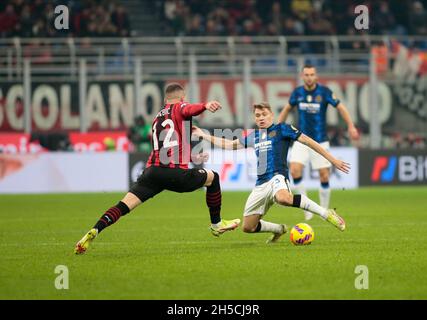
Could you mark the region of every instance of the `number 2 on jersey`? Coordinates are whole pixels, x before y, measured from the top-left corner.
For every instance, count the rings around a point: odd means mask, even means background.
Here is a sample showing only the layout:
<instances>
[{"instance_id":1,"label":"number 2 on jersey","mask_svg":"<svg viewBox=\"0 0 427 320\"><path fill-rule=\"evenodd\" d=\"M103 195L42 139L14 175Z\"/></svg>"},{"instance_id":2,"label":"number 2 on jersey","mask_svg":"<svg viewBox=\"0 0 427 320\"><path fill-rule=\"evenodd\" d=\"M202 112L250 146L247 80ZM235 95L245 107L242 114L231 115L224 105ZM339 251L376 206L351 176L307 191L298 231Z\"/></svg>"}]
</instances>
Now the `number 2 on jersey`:
<instances>
[{"instance_id":1,"label":"number 2 on jersey","mask_svg":"<svg viewBox=\"0 0 427 320\"><path fill-rule=\"evenodd\" d=\"M178 145L178 141L174 140L175 141L171 141L172 136L175 130L174 126L174 122L170 119L165 119L161 124L161 125L164 129L166 126L169 126L167 133L163 142L163 147L165 148L169 148L174 147ZM154 150L158 150L159 149L157 132L157 122L156 122L153 127L153 138Z\"/></svg>"}]
</instances>

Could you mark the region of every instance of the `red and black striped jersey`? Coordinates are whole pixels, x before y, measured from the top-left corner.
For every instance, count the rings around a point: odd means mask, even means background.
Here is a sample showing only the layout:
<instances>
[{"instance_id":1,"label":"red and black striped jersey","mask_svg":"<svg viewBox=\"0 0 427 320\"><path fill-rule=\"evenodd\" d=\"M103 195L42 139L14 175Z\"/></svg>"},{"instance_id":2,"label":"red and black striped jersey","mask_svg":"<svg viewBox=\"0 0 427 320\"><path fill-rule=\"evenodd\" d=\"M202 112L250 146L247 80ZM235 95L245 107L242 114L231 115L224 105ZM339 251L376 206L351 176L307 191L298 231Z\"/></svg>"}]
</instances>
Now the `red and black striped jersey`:
<instances>
[{"instance_id":1,"label":"red and black striped jersey","mask_svg":"<svg viewBox=\"0 0 427 320\"><path fill-rule=\"evenodd\" d=\"M187 169L191 154L191 140L192 116L196 116L202 113L206 108L205 103L195 104L191 104L183 102L172 104L166 104L159 112L153 120L152 129L152 151L149 157L146 167L155 166L174 168L180 168Z\"/></svg>"}]
</instances>

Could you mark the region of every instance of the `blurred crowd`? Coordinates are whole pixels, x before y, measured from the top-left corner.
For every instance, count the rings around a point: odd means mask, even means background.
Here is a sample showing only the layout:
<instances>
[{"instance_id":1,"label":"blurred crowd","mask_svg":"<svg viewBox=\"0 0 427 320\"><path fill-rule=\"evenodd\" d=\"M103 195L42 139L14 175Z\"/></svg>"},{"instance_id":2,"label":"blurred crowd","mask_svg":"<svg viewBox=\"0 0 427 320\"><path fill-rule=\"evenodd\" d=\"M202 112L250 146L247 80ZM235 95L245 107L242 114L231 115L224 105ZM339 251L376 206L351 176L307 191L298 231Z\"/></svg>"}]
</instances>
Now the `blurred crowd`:
<instances>
[{"instance_id":1,"label":"blurred crowd","mask_svg":"<svg viewBox=\"0 0 427 320\"><path fill-rule=\"evenodd\" d=\"M412 132L389 132L389 130L383 130L382 134L381 145L383 148L390 149L425 149L427 146L427 134L424 134ZM331 146L355 146L363 148L370 148L370 135L368 129L364 128L359 128L360 139L356 142L352 142L349 138L346 129L342 127L330 126L328 129L328 136L330 139Z\"/></svg>"},{"instance_id":2,"label":"blurred crowd","mask_svg":"<svg viewBox=\"0 0 427 320\"><path fill-rule=\"evenodd\" d=\"M410 132L405 134L400 132L395 132L389 136L389 145L385 146L400 149L421 149L426 148L427 144L427 136L416 133Z\"/></svg>"},{"instance_id":3,"label":"blurred crowd","mask_svg":"<svg viewBox=\"0 0 427 320\"><path fill-rule=\"evenodd\" d=\"M79 1L73 0L64 1L54 0L2 0L0 3L0 37L50 37L70 35L80 37L106 37L129 36L131 29L129 18L127 13L125 7L118 2L109 0L83 0ZM57 30L54 26L54 20L57 15L54 11L57 5L65 5L69 10L69 30Z\"/></svg>"},{"instance_id":4,"label":"blurred crowd","mask_svg":"<svg viewBox=\"0 0 427 320\"><path fill-rule=\"evenodd\" d=\"M354 26L355 15L354 6L362 4L367 5L370 13L370 26L368 32L372 34L396 34L427 35L427 0L304 0L154 0L166 27L166 34L173 35L200 36L210 36L301 35L352 35L356 33ZM14 36L29 37L62 36L62 35L107 37L118 36L129 36L132 32L128 13L124 5L118 0L1 0L0 5L0 37L10 37ZM55 10L57 5L66 5L70 11L70 29L66 31L54 29Z\"/></svg>"},{"instance_id":5,"label":"blurred crowd","mask_svg":"<svg viewBox=\"0 0 427 320\"><path fill-rule=\"evenodd\" d=\"M369 34L396 34L427 35L427 0L367 0L363 1L345 0L207 0L167 0L158 2L162 8L164 18L170 34L176 35L199 36L221 36L288 35L329 35L333 34L346 35L353 35L355 31L354 24L355 16L354 9L356 5L363 4L368 6L370 14Z\"/></svg>"}]
</instances>

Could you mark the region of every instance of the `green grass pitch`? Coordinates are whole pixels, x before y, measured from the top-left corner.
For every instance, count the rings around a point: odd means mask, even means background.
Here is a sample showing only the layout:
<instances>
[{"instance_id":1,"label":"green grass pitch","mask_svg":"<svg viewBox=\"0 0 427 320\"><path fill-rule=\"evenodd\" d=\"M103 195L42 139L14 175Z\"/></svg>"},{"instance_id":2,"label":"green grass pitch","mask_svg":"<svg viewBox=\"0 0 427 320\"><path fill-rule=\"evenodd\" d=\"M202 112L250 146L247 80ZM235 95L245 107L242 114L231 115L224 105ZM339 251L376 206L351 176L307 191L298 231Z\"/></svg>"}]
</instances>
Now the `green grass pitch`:
<instances>
[{"instance_id":1,"label":"green grass pitch","mask_svg":"<svg viewBox=\"0 0 427 320\"><path fill-rule=\"evenodd\" d=\"M119 200L122 195L113 193L54 195L0 195L0 299L427 299L427 187L389 188L363 188L358 190L332 191L332 203L347 221L347 230L342 233L316 216L309 223L314 227L315 237L313 245L302 247L292 246L287 235L279 245L265 245L268 234L245 234L239 229L215 239L208 230L209 218L205 204L204 192L200 191L189 194L163 193L143 205L111 227L102 232L84 256L73 255L74 245L95 222L104 211ZM223 197L223 218L240 218L248 192L224 192ZM301 210L275 206L268 213L266 220L285 223L291 226L304 220ZM57 265L66 265L69 271L69 290L57 290L54 285L57 275L54 271ZM355 285L357 265L367 265L369 272L369 290L356 290ZM317 202L317 192L309 194Z\"/></svg>"}]
</instances>

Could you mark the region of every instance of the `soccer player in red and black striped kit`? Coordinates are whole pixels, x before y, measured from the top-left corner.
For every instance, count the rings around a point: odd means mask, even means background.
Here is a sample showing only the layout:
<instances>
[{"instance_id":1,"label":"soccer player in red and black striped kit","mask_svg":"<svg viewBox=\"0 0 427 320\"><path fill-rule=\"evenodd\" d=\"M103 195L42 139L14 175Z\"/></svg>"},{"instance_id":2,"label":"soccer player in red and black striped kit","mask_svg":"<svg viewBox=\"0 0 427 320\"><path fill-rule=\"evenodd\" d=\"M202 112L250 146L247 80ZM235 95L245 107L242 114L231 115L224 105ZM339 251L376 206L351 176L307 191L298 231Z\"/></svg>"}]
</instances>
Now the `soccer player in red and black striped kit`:
<instances>
[{"instance_id":1,"label":"soccer player in red and black striped kit","mask_svg":"<svg viewBox=\"0 0 427 320\"><path fill-rule=\"evenodd\" d=\"M227 220L221 219L220 213L221 209L221 191L218 173L205 169L188 169L188 164L191 159L191 149L190 145L192 125L191 119L207 110L214 113L222 107L216 100L205 103L191 104L184 102L185 92L182 86L176 83L167 85L165 92L165 105L155 117L152 127L152 151L144 171L122 200L106 211L95 225L75 246L75 254L84 254L90 244L102 230L116 222L121 217L125 215L142 203L153 197L164 190L168 190L181 193L194 191L206 185L206 202L209 209L211 224L210 229L213 235L218 236L227 231L237 228L241 219Z\"/></svg>"}]
</instances>

